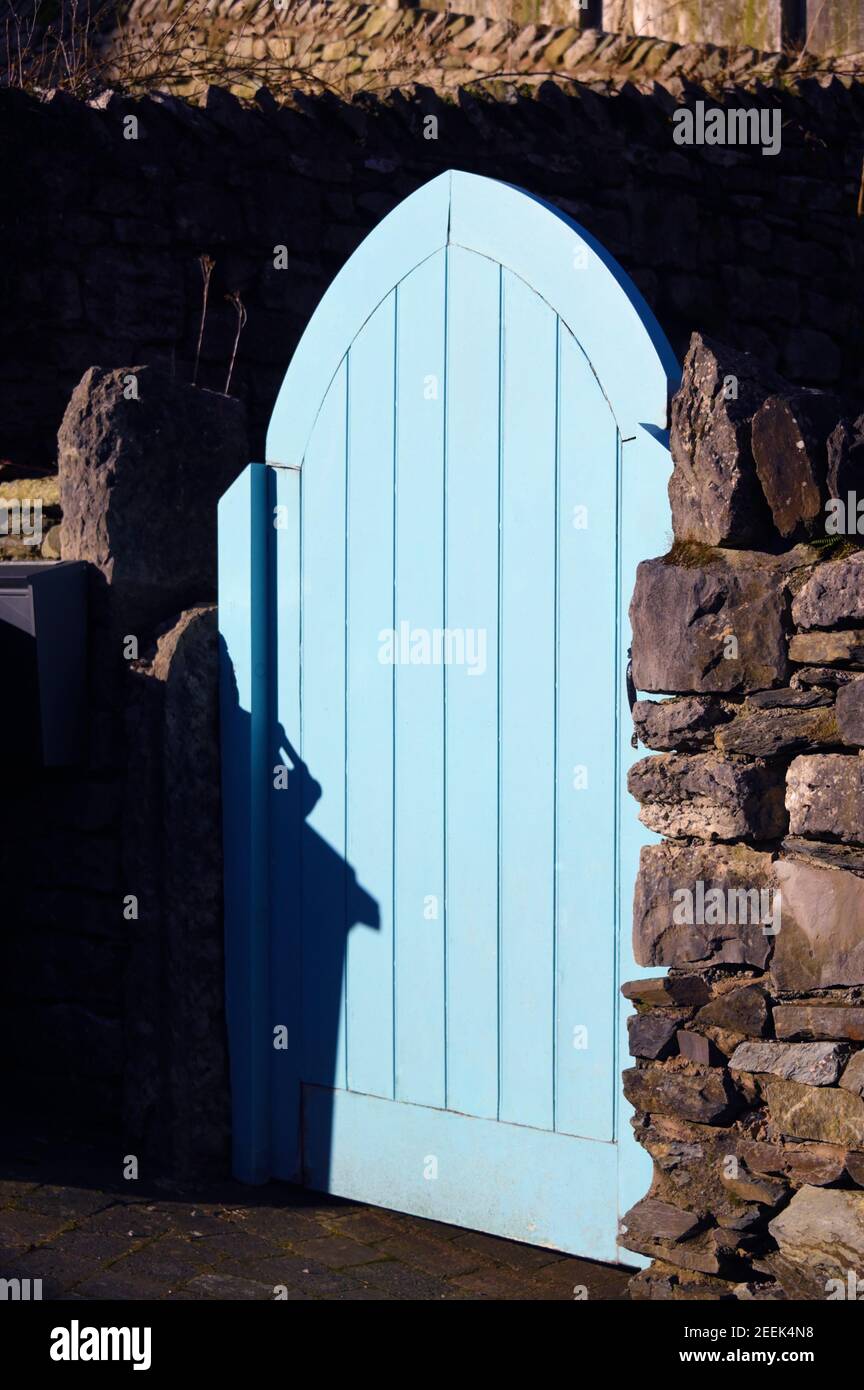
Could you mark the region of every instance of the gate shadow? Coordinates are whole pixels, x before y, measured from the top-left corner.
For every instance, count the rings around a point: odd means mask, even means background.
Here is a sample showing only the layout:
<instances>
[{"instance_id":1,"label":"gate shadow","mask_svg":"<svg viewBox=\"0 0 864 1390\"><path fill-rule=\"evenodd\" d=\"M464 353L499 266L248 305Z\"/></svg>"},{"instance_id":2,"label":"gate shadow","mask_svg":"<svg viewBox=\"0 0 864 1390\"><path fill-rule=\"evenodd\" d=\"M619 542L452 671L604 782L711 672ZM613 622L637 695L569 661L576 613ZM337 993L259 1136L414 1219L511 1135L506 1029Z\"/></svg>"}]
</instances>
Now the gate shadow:
<instances>
[{"instance_id":1,"label":"gate shadow","mask_svg":"<svg viewBox=\"0 0 864 1390\"><path fill-rule=\"evenodd\" d=\"M270 779L267 797L267 892L266 919L269 924L264 1007L248 1020L260 1043L266 1040L265 1102L269 1107L269 1170L266 1174L330 1191L335 1088L346 1088L346 974L348 935L354 926L380 930L379 903L359 884L353 866L308 821L324 793L271 709L267 723L266 772ZM252 747L251 715L239 703L236 674L228 651L220 635L222 757L231 762L236 751ZM236 1059L239 1042L228 1019L233 1116L245 1110L246 1098L237 1095ZM316 1087L314 1108L304 1107L304 1088ZM226 979L226 993L243 987ZM226 917L226 947L232 928ZM243 943L234 940L230 958Z\"/></svg>"}]
</instances>

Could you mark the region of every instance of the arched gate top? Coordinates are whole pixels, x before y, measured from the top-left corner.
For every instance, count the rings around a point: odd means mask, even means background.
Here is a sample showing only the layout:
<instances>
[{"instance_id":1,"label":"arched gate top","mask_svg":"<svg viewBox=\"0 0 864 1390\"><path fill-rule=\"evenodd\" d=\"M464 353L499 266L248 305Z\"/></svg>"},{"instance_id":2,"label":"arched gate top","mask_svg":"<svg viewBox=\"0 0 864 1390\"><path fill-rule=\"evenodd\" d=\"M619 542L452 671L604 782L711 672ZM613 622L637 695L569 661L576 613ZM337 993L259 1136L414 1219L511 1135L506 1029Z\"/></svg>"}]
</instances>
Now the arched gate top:
<instances>
[{"instance_id":1,"label":"arched gate top","mask_svg":"<svg viewBox=\"0 0 864 1390\"><path fill-rule=\"evenodd\" d=\"M281 386L268 429L266 451L269 463L300 467L319 410L336 370L355 337L382 300L418 265L450 244L492 259L520 277L553 308L581 346L601 386L624 438L646 425L652 432L666 428L667 398L681 374L671 348L651 309L628 275L594 237L552 205L514 186L454 169L426 183L393 209L360 245L333 280L307 326Z\"/></svg>"}]
</instances>

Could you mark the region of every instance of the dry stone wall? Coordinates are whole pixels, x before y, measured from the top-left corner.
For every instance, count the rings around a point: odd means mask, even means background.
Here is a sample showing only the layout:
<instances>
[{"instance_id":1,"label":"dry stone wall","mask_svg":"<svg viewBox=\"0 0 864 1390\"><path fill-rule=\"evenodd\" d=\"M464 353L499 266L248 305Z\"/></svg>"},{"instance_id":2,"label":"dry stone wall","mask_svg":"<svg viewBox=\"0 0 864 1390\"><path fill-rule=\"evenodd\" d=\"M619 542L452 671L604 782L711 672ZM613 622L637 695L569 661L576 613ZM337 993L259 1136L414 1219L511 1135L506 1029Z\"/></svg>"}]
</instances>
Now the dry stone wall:
<instances>
[{"instance_id":1,"label":"dry stone wall","mask_svg":"<svg viewBox=\"0 0 864 1390\"><path fill-rule=\"evenodd\" d=\"M291 85L342 92L381 91L418 82L444 92L469 83L534 83L554 74L618 84L687 79L717 87L733 82L794 82L813 73L860 71L864 56L859 21L843 31L822 0L816 35L825 36L802 54L781 22L779 0L724 0L723 6L661 3L640 7L607 3L601 20L598 0L460 0L456 6L437 0L424 4L360 5L343 0L132 0L116 29L104 36L102 56L108 81L132 78L138 90L142 82L192 97L216 81L249 98L263 82L278 92Z\"/></svg>"},{"instance_id":2,"label":"dry stone wall","mask_svg":"<svg viewBox=\"0 0 864 1390\"><path fill-rule=\"evenodd\" d=\"M632 767L628 781L643 823L664 837L643 849L633 908L634 953L640 965L668 967L668 977L632 981L622 988L637 1010L628 1023L634 1063L623 1078L637 1137L655 1161L651 1192L624 1217L624 1245L653 1259L630 1287L640 1298L839 1298L864 1271L864 551L850 492L864 494L863 417L829 393L796 390L751 358L694 335L672 411L674 545L666 556L641 563L632 603L634 681L638 689L670 697L636 702L633 727L648 753Z\"/></svg>"},{"instance_id":3,"label":"dry stone wall","mask_svg":"<svg viewBox=\"0 0 864 1390\"><path fill-rule=\"evenodd\" d=\"M265 91L248 107L214 87L202 108L159 94L138 100L109 94L88 105L59 92L42 99L0 90L0 142L7 172L0 226L0 277L4 311L0 324L0 459L29 468L53 466L56 435L68 398L87 368L141 364L161 368L180 383L192 381L201 322L203 253L215 260L197 381L223 392L238 318L226 295L238 290L249 317L239 342L231 389L247 406L252 457L263 458L266 424L294 347L323 291L358 243L396 203L427 180L452 167L503 179L550 199L588 228L632 274L681 355L694 325L748 350L792 380L825 386L854 386L863 373L856 294L862 271L861 222L857 210L864 145L864 90L809 81L792 93L766 93L759 101L780 104L783 149L771 158L752 146L675 145L672 124L677 100L665 90L600 95L588 86L545 84L536 93L495 101L463 91L454 103L425 90L387 100L302 97L281 106ZM746 105L756 98L741 92L728 100ZM437 138L425 138L433 115Z\"/></svg>"}]
</instances>

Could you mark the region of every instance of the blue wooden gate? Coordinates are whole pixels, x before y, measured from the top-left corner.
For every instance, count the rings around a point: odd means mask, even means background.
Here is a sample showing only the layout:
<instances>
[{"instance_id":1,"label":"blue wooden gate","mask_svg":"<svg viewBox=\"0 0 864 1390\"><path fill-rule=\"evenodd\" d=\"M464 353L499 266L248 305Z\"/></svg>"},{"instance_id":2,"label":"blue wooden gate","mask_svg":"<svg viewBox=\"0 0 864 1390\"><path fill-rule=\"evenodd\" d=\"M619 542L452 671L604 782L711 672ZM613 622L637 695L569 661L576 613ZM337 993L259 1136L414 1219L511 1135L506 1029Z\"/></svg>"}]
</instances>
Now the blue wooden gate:
<instances>
[{"instance_id":1,"label":"blue wooden gate","mask_svg":"<svg viewBox=\"0 0 864 1390\"><path fill-rule=\"evenodd\" d=\"M423 186L380 223L334 280L301 340L272 413L265 465L250 465L219 507L227 977L236 1175L253 1182L275 1176L408 1212L604 1259L615 1259L618 1216L647 1186L646 1161L630 1137L618 1079L628 1051L618 984L634 971L629 942L630 899L642 830L623 792L631 751L626 689L627 603L637 560L666 546L666 405L678 367L651 313L623 272L588 234L540 199L492 180L452 171Z\"/></svg>"}]
</instances>

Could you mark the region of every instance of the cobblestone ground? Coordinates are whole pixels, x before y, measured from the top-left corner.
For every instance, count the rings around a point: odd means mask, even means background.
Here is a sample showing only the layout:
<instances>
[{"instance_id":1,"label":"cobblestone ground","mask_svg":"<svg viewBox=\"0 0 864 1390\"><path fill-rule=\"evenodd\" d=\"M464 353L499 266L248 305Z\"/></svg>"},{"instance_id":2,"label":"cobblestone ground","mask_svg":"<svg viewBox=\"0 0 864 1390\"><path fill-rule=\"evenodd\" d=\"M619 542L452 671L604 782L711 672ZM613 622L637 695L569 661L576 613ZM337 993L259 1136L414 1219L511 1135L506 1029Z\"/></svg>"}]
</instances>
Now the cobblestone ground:
<instances>
[{"instance_id":1,"label":"cobblestone ground","mask_svg":"<svg viewBox=\"0 0 864 1390\"><path fill-rule=\"evenodd\" d=\"M291 1300L573 1300L575 1287L584 1286L590 1299L624 1300L629 1271L275 1183L254 1190L231 1181L184 1187L158 1182L122 1180L122 1154L114 1161L88 1150L64 1148L64 1158L31 1142L24 1152L0 1161L0 1278L41 1279L43 1299L272 1300L279 1285Z\"/></svg>"}]
</instances>

